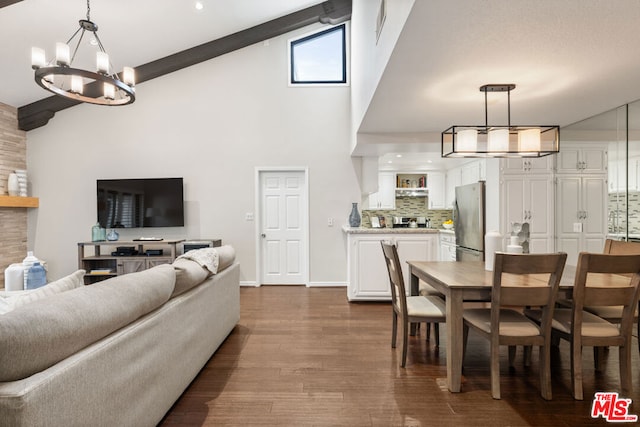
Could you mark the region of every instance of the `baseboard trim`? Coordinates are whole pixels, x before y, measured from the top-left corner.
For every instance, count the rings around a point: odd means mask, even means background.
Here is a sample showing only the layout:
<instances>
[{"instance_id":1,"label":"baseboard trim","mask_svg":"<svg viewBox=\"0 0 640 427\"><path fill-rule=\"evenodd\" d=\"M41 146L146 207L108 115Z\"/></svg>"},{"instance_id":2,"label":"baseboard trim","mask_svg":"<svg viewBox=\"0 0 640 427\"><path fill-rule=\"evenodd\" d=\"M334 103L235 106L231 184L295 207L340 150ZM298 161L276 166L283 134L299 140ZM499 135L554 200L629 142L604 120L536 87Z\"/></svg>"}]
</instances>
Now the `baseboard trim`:
<instances>
[{"instance_id":1,"label":"baseboard trim","mask_svg":"<svg viewBox=\"0 0 640 427\"><path fill-rule=\"evenodd\" d=\"M309 287L347 287L349 283L343 282L311 282L305 286ZM258 282L254 281L240 281L240 287L259 287L261 286Z\"/></svg>"},{"instance_id":2,"label":"baseboard trim","mask_svg":"<svg viewBox=\"0 0 640 427\"><path fill-rule=\"evenodd\" d=\"M306 286L309 287L347 287L347 283L345 282L308 282L310 283Z\"/></svg>"}]
</instances>

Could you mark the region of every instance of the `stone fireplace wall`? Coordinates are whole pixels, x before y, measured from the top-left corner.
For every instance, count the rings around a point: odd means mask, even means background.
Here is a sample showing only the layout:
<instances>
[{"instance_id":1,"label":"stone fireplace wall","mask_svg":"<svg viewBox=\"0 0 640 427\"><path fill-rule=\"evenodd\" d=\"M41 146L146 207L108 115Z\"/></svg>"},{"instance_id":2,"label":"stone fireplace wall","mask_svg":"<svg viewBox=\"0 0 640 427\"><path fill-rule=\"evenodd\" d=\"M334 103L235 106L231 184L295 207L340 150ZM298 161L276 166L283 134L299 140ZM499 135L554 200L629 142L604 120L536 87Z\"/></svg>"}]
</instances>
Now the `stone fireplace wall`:
<instances>
[{"instance_id":1,"label":"stone fireplace wall","mask_svg":"<svg viewBox=\"0 0 640 427\"><path fill-rule=\"evenodd\" d=\"M8 175L16 169L26 169L26 132L18 129L17 109L13 107L0 103L0 195L8 195L7 188ZM0 288L4 288L4 271L11 263L20 262L26 256L27 248L27 208L14 208L0 207Z\"/></svg>"}]
</instances>

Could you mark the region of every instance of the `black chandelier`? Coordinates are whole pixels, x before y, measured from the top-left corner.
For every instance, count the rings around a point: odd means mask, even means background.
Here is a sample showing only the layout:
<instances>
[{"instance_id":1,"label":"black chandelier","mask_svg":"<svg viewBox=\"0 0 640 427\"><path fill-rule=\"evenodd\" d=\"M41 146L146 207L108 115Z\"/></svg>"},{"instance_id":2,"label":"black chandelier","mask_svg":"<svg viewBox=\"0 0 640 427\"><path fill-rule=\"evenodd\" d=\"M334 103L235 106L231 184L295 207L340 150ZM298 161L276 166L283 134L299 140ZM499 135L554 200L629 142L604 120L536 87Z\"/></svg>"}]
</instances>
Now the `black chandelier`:
<instances>
[{"instance_id":1,"label":"black chandelier","mask_svg":"<svg viewBox=\"0 0 640 427\"><path fill-rule=\"evenodd\" d=\"M135 99L135 79L133 67L124 67L120 75L111 72L112 65L102 43L97 34L98 27L90 18L90 2L87 0L87 10L86 19L79 20L79 27L66 43L56 43L56 53L55 58L47 63L44 50L36 47L32 48L32 67L35 71L35 81L41 87L58 95L78 101L101 105L117 106L133 103ZM73 63L80 48L83 39L87 31L93 34L93 39L89 43L97 46L96 57L96 72L73 67ZM70 45L77 36L77 40L71 56Z\"/></svg>"},{"instance_id":2,"label":"black chandelier","mask_svg":"<svg viewBox=\"0 0 640 427\"><path fill-rule=\"evenodd\" d=\"M540 157L559 152L559 126L555 125L544 126L512 125L510 115L510 91L516 88L516 84L488 84L480 87L480 91L484 92L485 102L485 125L476 126L466 125L454 125L442 132L441 137L441 157ZM508 124L499 126L488 126L487 92L507 92L508 104Z\"/></svg>"}]
</instances>

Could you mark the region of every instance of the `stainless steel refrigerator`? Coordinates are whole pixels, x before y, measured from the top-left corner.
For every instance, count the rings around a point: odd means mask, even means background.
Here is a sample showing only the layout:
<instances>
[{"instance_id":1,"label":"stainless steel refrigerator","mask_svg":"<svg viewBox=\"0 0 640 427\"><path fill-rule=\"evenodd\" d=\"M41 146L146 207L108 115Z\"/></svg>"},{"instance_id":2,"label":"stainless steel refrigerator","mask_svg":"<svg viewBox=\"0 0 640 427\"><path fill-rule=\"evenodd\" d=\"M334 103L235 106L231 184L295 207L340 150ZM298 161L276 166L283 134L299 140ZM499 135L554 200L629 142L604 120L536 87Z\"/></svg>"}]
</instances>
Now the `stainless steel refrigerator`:
<instances>
[{"instance_id":1,"label":"stainless steel refrigerator","mask_svg":"<svg viewBox=\"0 0 640 427\"><path fill-rule=\"evenodd\" d=\"M484 261L485 212L485 185L484 180L476 183L455 187L455 194L454 221L454 226L456 241L456 261Z\"/></svg>"}]
</instances>

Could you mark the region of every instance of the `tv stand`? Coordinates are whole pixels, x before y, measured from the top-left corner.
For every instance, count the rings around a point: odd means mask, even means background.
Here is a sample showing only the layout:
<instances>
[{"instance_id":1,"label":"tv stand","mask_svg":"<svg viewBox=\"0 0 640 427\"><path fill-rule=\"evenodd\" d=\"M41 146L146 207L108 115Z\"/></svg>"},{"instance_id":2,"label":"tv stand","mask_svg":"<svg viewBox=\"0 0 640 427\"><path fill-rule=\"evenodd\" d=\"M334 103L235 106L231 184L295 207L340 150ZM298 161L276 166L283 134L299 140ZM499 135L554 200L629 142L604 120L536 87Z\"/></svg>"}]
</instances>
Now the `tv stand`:
<instances>
[{"instance_id":1,"label":"tv stand","mask_svg":"<svg viewBox=\"0 0 640 427\"><path fill-rule=\"evenodd\" d=\"M86 270L84 282L90 284L116 276L145 270L157 265L173 263L177 255L177 246L183 239L151 240L83 242L78 242L78 268ZM137 255L128 255L120 256L111 254L117 247L136 246ZM162 249L163 255L151 255L145 252L150 249L152 254L154 249ZM85 252L88 247L93 247L93 254Z\"/></svg>"}]
</instances>

